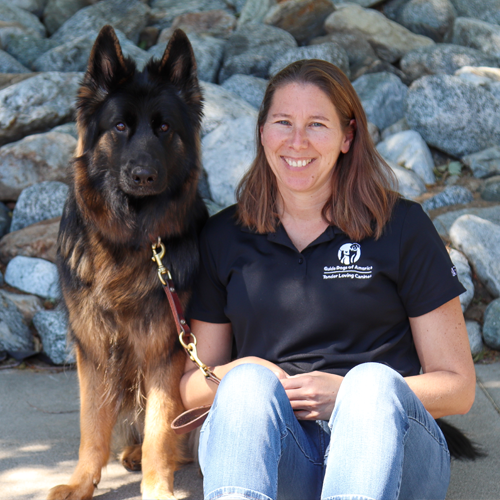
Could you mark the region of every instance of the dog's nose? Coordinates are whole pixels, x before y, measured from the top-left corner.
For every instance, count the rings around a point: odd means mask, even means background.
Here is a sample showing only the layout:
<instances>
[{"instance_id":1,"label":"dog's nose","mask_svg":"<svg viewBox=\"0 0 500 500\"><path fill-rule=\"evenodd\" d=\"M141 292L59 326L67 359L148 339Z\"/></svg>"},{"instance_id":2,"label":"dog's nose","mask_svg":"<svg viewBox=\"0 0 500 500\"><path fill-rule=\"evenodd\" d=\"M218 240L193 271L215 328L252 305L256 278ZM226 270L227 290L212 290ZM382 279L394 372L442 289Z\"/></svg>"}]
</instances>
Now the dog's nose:
<instances>
[{"instance_id":1,"label":"dog's nose","mask_svg":"<svg viewBox=\"0 0 500 500\"><path fill-rule=\"evenodd\" d=\"M156 182L157 176L157 172L153 169L146 167L138 166L133 169L131 173L132 179L135 184L139 186L152 186Z\"/></svg>"}]
</instances>

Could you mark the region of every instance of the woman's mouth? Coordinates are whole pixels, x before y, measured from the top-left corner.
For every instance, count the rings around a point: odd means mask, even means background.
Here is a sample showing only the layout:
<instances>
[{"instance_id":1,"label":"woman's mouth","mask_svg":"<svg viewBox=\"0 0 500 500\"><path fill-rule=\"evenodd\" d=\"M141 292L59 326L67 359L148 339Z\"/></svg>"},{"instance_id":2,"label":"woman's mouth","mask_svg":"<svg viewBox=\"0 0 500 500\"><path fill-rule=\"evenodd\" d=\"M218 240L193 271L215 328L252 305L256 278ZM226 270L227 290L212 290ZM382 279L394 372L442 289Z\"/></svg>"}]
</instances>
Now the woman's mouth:
<instances>
[{"instance_id":1,"label":"woman's mouth","mask_svg":"<svg viewBox=\"0 0 500 500\"><path fill-rule=\"evenodd\" d=\"M294 167L303 167L312 162L314 160L312 159L300 159L292 158L282 157L283 159L289 166Z\"/></svg>"}]
</instances>

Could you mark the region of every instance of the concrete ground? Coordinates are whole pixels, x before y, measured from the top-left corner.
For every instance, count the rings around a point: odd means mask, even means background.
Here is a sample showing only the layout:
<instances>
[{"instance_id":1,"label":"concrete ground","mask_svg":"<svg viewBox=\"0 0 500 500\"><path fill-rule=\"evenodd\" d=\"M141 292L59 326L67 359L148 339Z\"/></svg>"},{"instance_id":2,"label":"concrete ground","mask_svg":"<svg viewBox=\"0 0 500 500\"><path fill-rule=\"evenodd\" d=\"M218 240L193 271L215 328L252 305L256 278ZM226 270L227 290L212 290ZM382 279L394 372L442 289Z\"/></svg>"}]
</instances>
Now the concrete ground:
<instances>
[{"instance_id":1,"label":"concrete ground","mask_svg":"<svg viewBox=\"0 0 500 500\"><path fill-rule=\"evenodd\" d=\"M51 487L67 480L76 464L79 441L78 389L75 371L52 373L10 369L0 372L0 499L5 500L45 500L47 492ZM500 363L487 365L476 365L478 380L476 398L473 408L467 415L450 417L449 421L458 426L486 450L489 457L473 462L452 462L452 478L447 500L500 500ZM140 500L140 473L128 473L116 461L112 461L103 472L103 477L95 496L100 500ZM175 486L177 499L202 500L202 482L195 465L189 465L176 474Z\"/></svg>"}]
</instances>

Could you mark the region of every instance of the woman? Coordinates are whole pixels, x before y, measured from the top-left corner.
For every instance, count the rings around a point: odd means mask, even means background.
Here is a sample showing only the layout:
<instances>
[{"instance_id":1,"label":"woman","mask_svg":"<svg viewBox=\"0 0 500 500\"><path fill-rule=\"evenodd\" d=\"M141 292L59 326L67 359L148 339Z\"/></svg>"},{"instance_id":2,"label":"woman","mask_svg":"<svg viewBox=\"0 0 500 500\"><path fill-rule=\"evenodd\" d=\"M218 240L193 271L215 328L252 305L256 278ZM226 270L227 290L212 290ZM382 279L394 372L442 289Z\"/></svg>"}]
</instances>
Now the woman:
<instances>
[{"instance_id":1,"label":"woman","mask_svg":"<svg viewBox=\"0 0 500 500\"><path fill-rule=\"evenodd\" d=\"M449 481L449 455L445 441L433 418L469 411L474 399L475 375L458 295L464 291L440 238L418 204L400 198L392 189L390 170L372 146L361 104L347 77L336 67L319 59L293 63L270 80L259 115L256 159L238 189L238 203L211 218L201 238L202 270L191 308L192 328L198 339L198 356L223 380L217 391L188 360L180 391L186 408L214 402L202 430L199 451L206 499L398 499L444 499Z\"/></svg>"}]
</instances>

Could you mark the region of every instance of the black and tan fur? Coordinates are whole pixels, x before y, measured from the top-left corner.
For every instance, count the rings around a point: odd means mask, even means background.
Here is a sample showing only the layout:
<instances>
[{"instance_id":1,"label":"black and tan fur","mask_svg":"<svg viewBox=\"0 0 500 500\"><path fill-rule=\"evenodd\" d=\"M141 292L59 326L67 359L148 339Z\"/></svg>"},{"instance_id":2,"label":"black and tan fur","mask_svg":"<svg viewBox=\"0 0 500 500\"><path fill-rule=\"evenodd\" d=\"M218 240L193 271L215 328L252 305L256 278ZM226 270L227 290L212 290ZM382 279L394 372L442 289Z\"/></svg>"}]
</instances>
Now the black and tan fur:
<instances>
[{"instance_id":1,"label":"black and tan fur","mask_svg":"<svg viewBox=\"0 0 500 500\"><path fill-rule=\"evenodd\" d=\"M160 236L166 247L165 264L171 271L182 303L186 308L190 295L190 290L198 265L197 235L208 215L197 190L200 162L199 132L202 112L202 101L192 48L185 34L179 30L174 33L161 60L149 62L141 73L131 60L124 57L113 29L105 25L95 42L77 99L79 143L73 166L73 183L60 225L58 259L62 289L69 316L71 337L75 344L81 397L81 439L78 464L68 483L50 489L49 500L90 500L101 477L101 469L108 462L112 432L116 423L127 429L136 444L126 449L121 461L130 469L143 468L141 489L144 500L174 498L173 473L183 459L181 439L170 430L170 422L183 410L179 390L179 381L184 368L185 356L178 343L174 321L151 258L151 246Z\"/></svg>"}]
</instances>

